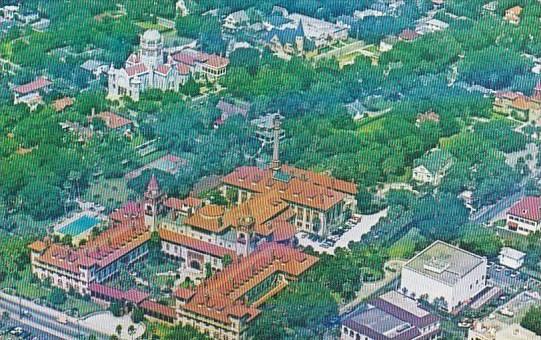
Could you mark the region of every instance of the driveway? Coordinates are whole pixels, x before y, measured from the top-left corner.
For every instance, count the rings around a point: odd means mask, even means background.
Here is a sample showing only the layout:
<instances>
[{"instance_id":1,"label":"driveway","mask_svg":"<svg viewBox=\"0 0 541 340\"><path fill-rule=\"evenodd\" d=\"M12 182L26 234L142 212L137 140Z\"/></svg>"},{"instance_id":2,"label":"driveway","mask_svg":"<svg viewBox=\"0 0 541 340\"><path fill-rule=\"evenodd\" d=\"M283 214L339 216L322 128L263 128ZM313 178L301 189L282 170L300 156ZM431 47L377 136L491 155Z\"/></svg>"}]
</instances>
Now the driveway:
<instances>
[{"instance_id":1,"label":"driveway","mask_svg":"<svg viewBox=\"0 0 541 340\"><path fill-rule=\"evenodd\" d=\"M380 218L387 216L388 209L385 209L375 214L369 215L363 215L361 221L342 235L340 237L332 247L326 247L322 246L322 242L314 241L302 236L303 233L299 233L297 236L300 245L304 247L311 246L316 252L323 253L334 254L335 249L339 247L344 248L348 247L349 242L353 241L355 242L360 241L362 236L370 231L373 226L377 224Z\"/></svg>"}]
</instances>

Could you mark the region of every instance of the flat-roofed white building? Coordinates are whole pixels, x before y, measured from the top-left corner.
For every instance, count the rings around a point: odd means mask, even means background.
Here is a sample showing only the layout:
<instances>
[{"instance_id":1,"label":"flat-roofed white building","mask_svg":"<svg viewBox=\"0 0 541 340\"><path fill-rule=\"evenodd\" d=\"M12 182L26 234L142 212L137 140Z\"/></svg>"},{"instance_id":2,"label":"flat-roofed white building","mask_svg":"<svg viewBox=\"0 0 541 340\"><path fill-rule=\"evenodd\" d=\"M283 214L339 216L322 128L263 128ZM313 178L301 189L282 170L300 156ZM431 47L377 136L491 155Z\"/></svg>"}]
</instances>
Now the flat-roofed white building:
<instances>
[{"instance_id":1,"label":"flat-roofed white building","mask_svg":"<svg viewBox=\"0 0 541 340\"><path fill-rule=\"evenodd\" d=\"M406 263L402 269L401 290L408 295L416 298L423 296L430 302L443 299L445 307L450 311L463 304L469 303L471 299L481 292L486 286L487 259L441 241L436 241Z\"/></svg>"},{"instance_id":2,"label":"flat-roofed white building","mask_svg":"<svg viewBox=\"0 0 541 340\"><path fill-rule=\"evenodd\" d=\"M514 269L519 269L523 265L526 254L522 252L512 248L507 247L503 247L500 252L498 257L500 264L509 268Z\"/></svg>"}]
</instances>

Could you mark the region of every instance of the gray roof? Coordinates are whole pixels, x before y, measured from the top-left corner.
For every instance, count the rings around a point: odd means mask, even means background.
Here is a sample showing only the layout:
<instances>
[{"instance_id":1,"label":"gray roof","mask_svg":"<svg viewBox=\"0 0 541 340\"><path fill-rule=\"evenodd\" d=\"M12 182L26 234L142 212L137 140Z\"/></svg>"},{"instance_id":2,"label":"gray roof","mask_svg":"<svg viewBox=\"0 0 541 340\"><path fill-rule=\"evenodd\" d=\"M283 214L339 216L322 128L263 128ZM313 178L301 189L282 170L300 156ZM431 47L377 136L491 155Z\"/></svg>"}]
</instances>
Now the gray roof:
<instances>
[{"instance_id":1,"label":"gray roof","mask_svg":"<svg viewBox=\"0 0 541 340\"><path fill-rule=\"evenodd\" d=\"M526 255L525 253L512 248L507 247L503 247L500 252L500 255L507 257L512 259L519 260L523 259Z\"/></svg>"},{"instance_id":2,"label":"gray roof","mask_svg":"<svg viewBox=\"0 0 541 340\"><path fill-rule=\"evenodd\" d=\"M482 257L441 241L436 241L413 258L407 262L403 267L406 268L444 283L448 285L453 285L470 272L481 265L486 265L486 258Z\"/></svg>"},{"instance_id":3,"label":"gray roof","mask_svg":"<svg viewBox=\"0 0 541 340\"><path fill-rule=\"evenodd\" d=\"M419 330L409 323L404 321L397 317L375 306L368 304L358 311L349 316L343 323L347 327L376 340L391 339L412 339L421 334Z\"/></svg>"},{"instance_id":4,"label":"gray roof","mask_svg":"<svg viewBox=\"0 0 541 340\"><path fill-rule=\"evenodd\" d=\"M104 63L100 61L92 59L84 62L80 67L88 71L93 72L99 67L103 65L104 65Z\"/></svg>"}]
</instances>

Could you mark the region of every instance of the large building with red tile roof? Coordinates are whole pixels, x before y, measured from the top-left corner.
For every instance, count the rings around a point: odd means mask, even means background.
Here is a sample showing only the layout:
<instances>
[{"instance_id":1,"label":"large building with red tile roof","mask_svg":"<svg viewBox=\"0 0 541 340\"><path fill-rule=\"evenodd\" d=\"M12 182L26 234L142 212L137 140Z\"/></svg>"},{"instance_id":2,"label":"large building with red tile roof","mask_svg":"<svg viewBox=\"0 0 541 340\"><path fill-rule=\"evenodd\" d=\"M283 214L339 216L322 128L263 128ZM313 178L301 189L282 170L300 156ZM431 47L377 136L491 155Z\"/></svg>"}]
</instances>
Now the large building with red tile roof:
<instances>
[{"instance_id":1,"label":"large building with red tile roof","mask_svg":"<svg viewBox=\"0 0 541 340\"><path fill-rule=\"evenodd\" d=\"M160 33L156 30L147 30L141 37L140 51L132 54L127 59L123 68L117 69L111 65L108 72L108 97L113 100L126 96L138 101L141 93L147 89L159 89L163 91L179 91L180 87L186 83L190 76L201 75L208 79L213 80L225 75L226 70L229 60L220 56L208 54L189 49L181 51L165 59L163 39Z\"/></svg>"},{"instance_id":2,"label":"large building with red tile roof","mask_svg":"<svg viewBox=\"0 0 541 340\"><path fill-rule=\"evenodd\" d=\"M205 205L203 201L192 197L181 199L166 197L161 190L156 177L152 175L142 201L126 203L109 215L110 226L106 231L89 239L86 244L76 247L54 243L47 239L35 241L29 245L33 273L41 280L50 280L52 285L67 290L73 289L81 294L105 301L127 303L139 306L148 316L172 323L189 324L215 337L233 339L242 339L250 322L261 313L259 307L268 299L317 262L317 258L303 253L292 246L297 228L293 223L295 212L277 189L264 191L239 204L228 208L212 204ZM178 261L181 269L201 277L209 271L214 274L194 289L178 288L174 295L177 301L175 308L149 300L149 294L132 288L125 291L105 285L107 281L118 274L119 270L143 259L148 254L148 246L153 230L159 236L162 253ZM325 186L326 178L313 175L310 183ZM331 182L341 190L350 190L348 184ZM321 204L333 204L327 200Z\"/></svg>"},{"instance_id":3,"label":"large building with red tile roof","mask_svg":"<svg viewBox=\"0 0 541 340\"><path fill-rule=\"evenodd\" d=\"M150 238L150 233L143 223L142 216L130 217L126 216L115 221L108 230L91 240L86 244L77 248L71 246L54 243L50 241L36 241L29 245L31 253L32 272L41 280L50 280L52 285L67 290L73 289L83 295L90 294L90 284L95 283L100 283L107 280L117 273L119 269L129 265L143 258L148 253L147 242Z\"/></svg>"},{"instance_id":4,"label":"large building with red tile roof","mask_svg":"<svg viewBox=\"0 0 541 340\"><path fill-rule=\"evenodd\" d=\"M532 196L528 196L523 198L509 209L506 214L507 220L507 228L512 231L525 235L536 232L541 230L541 197Z\"/></svg>"},{"instance_id":5,"label":"large building with red tile roof","mask_svg":"<svg viewBox=\"0 0 541 340\"><path fill-rule=\"evenodd\" d=\"M261 312L259 308L266 300L278 293L291 282L317 262L317 258L290 247L272 242L262 245L248 257L240 258L212 277L206 280L195 289L180 288L175 291L174 295L177 301L177 314L178 322L183 325L190 325L216 339L244 339L249 325Z\"/></svg>"},{"instance_id":6,"label":"large building with red tile roof","mask_svg":"<svg viewBox=\"0 0 541 340\"><path fill-rule=\"evenodd\" d=\"M283 202L294 214L292 221L299 231L303 231L324 236L328 235L334 228L344 221L349 212L354 211L356 204L355 197L357 189L354 183L336 179L327 175L284 165L278 170L270 168L263 169L253 166L238 168L223 178L223 191L234 190L240 205L256 196L273 192L277 199Z\"/></svg>"}]
</instances>

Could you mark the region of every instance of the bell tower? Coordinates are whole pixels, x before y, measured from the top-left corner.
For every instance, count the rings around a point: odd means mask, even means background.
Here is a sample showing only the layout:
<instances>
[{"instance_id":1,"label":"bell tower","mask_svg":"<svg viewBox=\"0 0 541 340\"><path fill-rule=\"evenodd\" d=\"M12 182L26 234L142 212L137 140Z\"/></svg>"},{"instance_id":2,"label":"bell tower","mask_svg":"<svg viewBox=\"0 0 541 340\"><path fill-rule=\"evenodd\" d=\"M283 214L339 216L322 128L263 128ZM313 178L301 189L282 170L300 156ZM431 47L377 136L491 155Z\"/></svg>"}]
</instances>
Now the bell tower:
<instances>
[{"instance_id":1,"label":"bell tower","mask_svg":"<svg viewBox=\"0 0 541 340\"><path fill-rule=\"evenodd\" d=\"M237 224L236 232L237 236L236 246L238 255L247 256L253 251L255 242L254 237L253 239L254 234L255 218L251 215L246 215L238 219Z\"/></svg>"},{"instance_id":2,"label":"bell tower","mask_svg":"<svg viewBox=\"0 0 541 340\"><path fill-rule=\"evenodd\" d=\"M280 116L281 115L277 114L274 116L273 123L273 156L271 164L271 168L275 173L281 170L281 166L279 155L280 133L281 132L280 123Z\"/></svg>"},{"instance_id":3,"label":"bell tower","mask_svg":"<svg viewBox=\"0 0 541 340\"><path fill-rule=\"evenodd\" d=\"M145 226L152 232L156 231L158 226L158 217L160 208L160 204L163 197L163 193L160 189L158 182L154 174L152 176L148 184L147 189L144 195L145 198L144 203L144 216Z\"/></svg>"}]
</instances>

